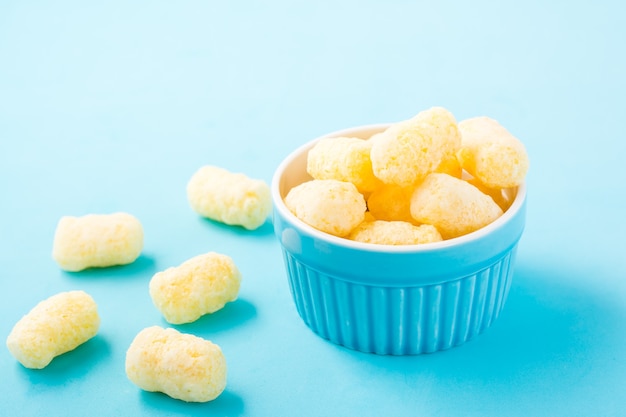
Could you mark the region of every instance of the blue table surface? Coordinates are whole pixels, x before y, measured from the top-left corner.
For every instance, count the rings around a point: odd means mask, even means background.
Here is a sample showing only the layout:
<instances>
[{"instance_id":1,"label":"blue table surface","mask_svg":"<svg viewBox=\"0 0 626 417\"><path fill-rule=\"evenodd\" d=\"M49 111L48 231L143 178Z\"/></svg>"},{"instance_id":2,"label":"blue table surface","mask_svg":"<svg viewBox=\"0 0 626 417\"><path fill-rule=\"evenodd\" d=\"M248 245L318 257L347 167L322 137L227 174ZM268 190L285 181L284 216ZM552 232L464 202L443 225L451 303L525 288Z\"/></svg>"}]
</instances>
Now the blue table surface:
<instances>
[{"instance_id":1,"label":"blue table surface","mask_svg":"<svg viewBox=\"0 0 626 417\"><path fill-rule=\"evenodd\" d=\"M626 226L624 219L626 83L626 7L619 1L434 2L382 1L248 2L162 1L108 2L3 0L0 4L0 337L0 416L279 416L625 416L626 412ZM531 160L527 222L508 299L498 320L482 335L460 347L433 354L408 357L379 356L349 351L319 338L304 325L293 306L279 248L270 221L254 232L198 218L186 202L185 185L201 165L214 164L269 182L277 165L292 149L320 135L350 126L402 120L434 105L446 107L460 120L482 114L495 118L525 143ZM244 275L239 299L213 315L176 328L208 338L221 346L229 362L228 387L216 401L190 405L157 393L142 392L124 376L125 351L138 331L150 325L168 326L150 300L146 285L155 273L208 250L230 254ZM37 303L55 293L73 289L87 290L98 303L103 325L95 338L40 370L25 369L10 354L3 344L13 325ZM145 229L145 249L133 265L75 273L62 272L51 258L52 238L60 216L125 211L139 217Z\"/></svg>"}]
</instances>

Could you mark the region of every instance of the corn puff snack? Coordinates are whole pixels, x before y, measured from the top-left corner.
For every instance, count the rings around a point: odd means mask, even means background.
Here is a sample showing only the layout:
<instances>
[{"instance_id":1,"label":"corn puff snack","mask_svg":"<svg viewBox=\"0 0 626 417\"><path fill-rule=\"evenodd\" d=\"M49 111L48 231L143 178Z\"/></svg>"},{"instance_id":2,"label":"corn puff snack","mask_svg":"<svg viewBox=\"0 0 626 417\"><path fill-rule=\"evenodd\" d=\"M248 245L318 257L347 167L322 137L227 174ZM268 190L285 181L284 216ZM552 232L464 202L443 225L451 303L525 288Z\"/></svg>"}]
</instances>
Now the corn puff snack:
<instances>
[{"instance_id":1,"label":"corn puff snack","mask_svg":"<svg viewBox=\"0 0 626 417\"><path fill-rule=\"evenodd\" d=\"M183 334L172 328L165 329L157 326L153 326L144 329L138 333L127 350L125 362L125 369L128 379L143 390L153 392L161 392L173 398L188 402L207 402L215 399L224 391L227 381L227 366L225 357L219 346L205 339L189 334Z\"/></svg>"},{"instance_id":2,"label":"corn puff snack","mask_svg":"<svg viewBox=\"0 0 626 417\"><path fill-rule=\"evenodd\" d=\"M414 223L410 210L410 199L413 191L413 187L402 187L395 185L383 185L372 192L367 199L367 205L369 212L375 218L379 220L396 221L402 221Z\"/></svg>"},{"instance_id":3,"label":"corn puff snack","mask_svg":"<svg viewBox=\"0 0 626 417\"><path fill-rule=\"evenodd\" d=\"M416 221L435 226L439 231L444 239L458 237L482 228L497 219L504 211L494 202L492 198L484 194L474 186L464 181L446 174L432 173L414 190L411 200L411 214Z\"/></svg>"},{"instance_id":4,"label":"corn puff snack","mask_svg":"<svg viewBox=\"0 0 626 417\"><path fill-rule=\"evenodd\" d=\"M524 145L515 137L496 121L487 117L477 117L459 122L459 127L462 137L462 145L457 155L462 167L470 174L487 187L499 189L517 186L523 182L529 167L529 160Z\"/></svg>"},{"instance_id":5,"label":"corn puff snack","mask_svg":"<svg viewBox=\"0 0 626 417\"><path fill-rule=\"evenodd\" d=\"M352 183L333 180L312 180L303 183L291 189L284 200L287 207L294 215L314 228L333 235L341 237L345 236L364 220L366 208L366 204L364 198Z\"/></svg>"},{"instance_id":6,"label":"corn puff snack","mask_svg":"<svg viewBox=\"0 0 626 417\"><path fill-rule=\"evenodd\" d=\"M70 291L56 294L39 303L27 314L16 323L6 340L6 344L11 354L26 368L41 369L47 366L55 357L74 349L96 335L99 328L100 322L96 304L92 297L83 291Z\"/></svg>"},{"instance_id":7,"label":"corn puff snack","mask_svg":"<svg viewBox=\"0 0 626 417\"><path fill-rule=\"evenodd\" d=\"M380 185L380 181L374 175L370 155L371 142L357 138L340 137L322 139L309 151L307 161L307 172L315 179L331 179L353 183L360 192L370 192Z\"/></svg>"},{"instance_id":8,"label":"corn puff snack","mask_svg":"<svg viewBox=\"0 0 626 417\"><path fill-rule=\"evenodd\" d=\"M207 218L230 225L238 225L250 230L255 230L264 224L272 209L270 188L264 181L250 178L241 173L232 173L224 169L214 166L204 166L194 173L187 185L187 196L192 209L200 215Z\"/></svg>"},{"instance_id":9,"label":"corn puff snack","mask_svg":"<svg viewBox=\"0 0 626 417\"><path fill-rule=\"evenodd\" d=\"M54 259L63 270L75 272L94 267L105 267L128 264L134 262L139 256L143 248L143 228L138 219L128 213L116 213L112 214L91 214L80 217L63 216L57 226L54 238L52 255Z\"/></svg>"},{"instance_id":10,"label":"corn puff snack","mask_svg":"<svg viewBox=\"0 0 626 417\"><path fill-rule=\"evenodd\" d=\"M461 145L461 140L456 121L450 112L440 107L435 107L419 113L411 119L397 123L388 128L381 137L377 137L373 142L370 156L374 173L384 184L393 184L403 187L414 185L422 180L430 173L435 171L443 161L456 154Z\"/></svg>"},{"instance_id":11,"label":"corn puff snack","mask_svg":"<svg viewBox=\"0 0 626 417\"><path fill-rule=\"evenodd\" d=\"M154 275L149 284L149 292L154 304L168 322L174 324L180 324L193 322L202 316L219 310L224 307L226 303L236 300L240 287L241 275L232 259L225 255L213 252L191 258L176 267L169 268Z\"/></svg>"},{"instance_id":12,"label":"corn puff snack","mask_svg":"<svg viewBox=\"0 0 626 417\"><path fill-rule=\"evenodd\" d=\"M411 223L400 221L392 221L376 220L363 222L358 226L348 235L348 239L361 242L368 243L388 245L411 245L437 242L442 240L441 235L433 225L423 225L417 226Z\"/></svg>"}]
</instances>

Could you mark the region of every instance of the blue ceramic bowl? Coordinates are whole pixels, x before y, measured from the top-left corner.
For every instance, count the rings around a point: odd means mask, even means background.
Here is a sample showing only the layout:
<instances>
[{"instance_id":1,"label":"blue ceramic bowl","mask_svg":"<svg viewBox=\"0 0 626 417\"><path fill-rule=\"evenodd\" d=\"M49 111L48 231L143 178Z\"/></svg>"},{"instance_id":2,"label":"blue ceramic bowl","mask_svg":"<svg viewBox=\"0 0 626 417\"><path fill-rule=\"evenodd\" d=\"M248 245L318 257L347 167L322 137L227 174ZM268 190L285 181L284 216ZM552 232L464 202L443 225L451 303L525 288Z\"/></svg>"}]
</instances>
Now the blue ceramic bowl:
<instances>
[{"instance_id":1,"label":"blue ceramic bowl","mask_svg":"<svg viewBox=\"0 0 626 417\"><path fill-rule=\"evenodd\" d=\"M526 188L524 184L508 191L513 201L509 209L493 223L470 234L441 242L419 245L388 246L356 242L330 235L311 227L294 216L285 205L283 199L291 188L312 178L306 172L307 152L321 137L297 149L282 162L275 172L271 185L274 208L273 219L275 232L281 245L291 292L298 313L309 328L325 339L348 348L370 353L400 355L429 353L460 345L486 330L497 318L505 303L513 274L516 249L525 225ZM366 138L389 126L380 124L352 128L331 133L322 137L348 136Z\"/></svg>"}]
</instances>

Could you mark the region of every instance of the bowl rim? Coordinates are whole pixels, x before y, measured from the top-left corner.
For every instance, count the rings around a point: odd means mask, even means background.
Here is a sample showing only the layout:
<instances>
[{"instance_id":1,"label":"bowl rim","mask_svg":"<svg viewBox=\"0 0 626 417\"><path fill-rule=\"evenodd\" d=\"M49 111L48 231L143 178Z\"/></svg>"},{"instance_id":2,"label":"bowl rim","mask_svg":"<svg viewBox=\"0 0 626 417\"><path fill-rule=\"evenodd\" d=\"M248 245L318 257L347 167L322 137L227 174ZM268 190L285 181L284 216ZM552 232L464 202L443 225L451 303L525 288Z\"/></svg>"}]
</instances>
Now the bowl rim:
<instances>
[{"instance_id":1,"label":"bowl rim","mask_svg":"<svg viewBox=\"0 0 626 417\"><path fill-rule=\"evenodd\" d=\"M275 211L279 212L281 216L293 225L314 238L343 248L367 252L404 254L411 253L425 253L443 250L470 243L482 239L511 220L524 206L527 193L527 187L525 181L516 187L511 187L515 192L515 198L506 211L499 217L489 224L475 231L465 235L441 241L421 244L401 245L390 245L360 242L332 235L314 228L297 217L288 209L281 194L281 181L287 167L303 154L313 147L319 141L326 138L345 136L359 137L358 132L371 131L382 131L394 123L379 123L351 127L338 130L322 135L299 146L283 159L274 172L271 183L271 195Z\"/></svg>"}]
</instances>

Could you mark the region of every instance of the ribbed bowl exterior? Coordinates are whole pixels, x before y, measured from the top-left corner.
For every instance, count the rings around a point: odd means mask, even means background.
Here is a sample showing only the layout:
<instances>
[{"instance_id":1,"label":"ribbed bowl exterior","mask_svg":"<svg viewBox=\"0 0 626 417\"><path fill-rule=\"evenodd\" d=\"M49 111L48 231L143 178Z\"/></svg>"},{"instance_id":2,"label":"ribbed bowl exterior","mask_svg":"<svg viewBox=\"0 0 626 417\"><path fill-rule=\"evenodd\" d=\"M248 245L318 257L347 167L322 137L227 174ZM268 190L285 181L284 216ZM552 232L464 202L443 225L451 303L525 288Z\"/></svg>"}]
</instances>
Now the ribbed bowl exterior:
<instances>
[{"instance_id":1,"label":"ribbed bowl exterior","mask_svg":"<svg viewBox=\"0 0 626 417\"><path fill-rule=\"evenodd\" d=\"M516 250L516 245L493 265L474 274L438 284L408 287L388 287L364 285L346 281L323 273L304 264L284 249L283 252L290 288L298 313L309 328L325 339L348 348L368 353L388 355L410 355L436 352L463 344L488 328L498 316L504 305L510 287Z\"/></svg>"}]
</instances>

